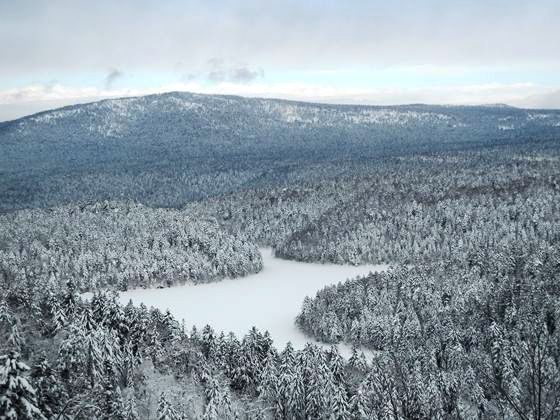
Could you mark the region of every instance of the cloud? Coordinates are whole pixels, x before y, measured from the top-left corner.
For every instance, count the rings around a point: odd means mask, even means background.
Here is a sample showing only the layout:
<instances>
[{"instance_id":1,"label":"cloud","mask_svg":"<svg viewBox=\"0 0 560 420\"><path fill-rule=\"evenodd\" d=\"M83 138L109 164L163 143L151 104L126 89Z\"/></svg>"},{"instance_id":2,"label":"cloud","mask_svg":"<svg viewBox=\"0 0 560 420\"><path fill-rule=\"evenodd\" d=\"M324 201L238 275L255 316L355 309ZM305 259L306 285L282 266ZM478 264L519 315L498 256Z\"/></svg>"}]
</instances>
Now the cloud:
<instances>
[{"instance_id":1,"label":"cloud","mask_svg":"<svg viewBox=\"0 0 560 420\"><path fill-rule=\"evenodd\" d=\"M105 79L105 89L108 90L112 89L114 83L117 79L122 78L124 74L120 70L113 68L111 69L110 69Z\"/></svg>"},{"instance_id":2,"label":"cloud","mask_svg":"<svg viewBox=\"0 0 560 420\"><path fill-rule=\"evenodd\" d=\"M263 69L253 70L247 67L236 68L231 70L229 80L233 82L248 83L253 81L259 78L264 78L264 73Z\"/></svg>"},{"instance_id":3,"label":"cloud","mask_svg":"<svg viewBox=\"0 0 560 420\"><path fill-rule=\"evenodd\" d=\"M560 25L560 2L556 0L514 1L496 0L491 2L480 0L452 2L442 0L394 1L323 1L273 0L265 2L254 0L239 1L219 0L208 2L169 2L164 8L156 0L143 0L140 7L135 0L122 0L116 5L108 0L91 2L68 0L52 2L28 0L14 2L0 1L0 56L2 60L0 78L31 73L105 69L112 66L131 72L139 68L167 70L179 61L192 69L202 66L209 57L234 57L236 62L257 63L265 69L324 68L344 66L453 65L461 66L539 64L560 63ZM97 30L103 26L103 35Z\"/></svg>"},{"instance_id":4,"label":"cloud","mask_svg":"<svg viewBox=\"0 0 560 420\"><path fill-rule=\"evenodd\" d=\"M5 105L34 102L43 101L78 99L87 97L94 98L123 94L127 95L125 91L103 90L93 87L70 87L57 84L53 85L47 84L34 84L23 87L0 91L0 104Z\"/></svg>"},{"instance_id":5,"label":"cloud","mask_svg":"<svg viewBox=\"0 0 560 420\"><path fill-rule=\"evenodd\" d=\"M67 94L79 79L84 91L96 88L95 96L159 91L176 80L180 89L212 93L227 93L353 103L389 103L422 102L454 103L511 102L546 93L560 86L560 0L517 1L505 0L486 1L406 0L307 1L293 0L229 0L169 2L163 7L155 0L123 0L115 4L109 0L91 2L28 0L0 1L0 89L4 95L11 89L19 90L24 102L32 94L28 87L35 81L58 80L53 92L40 91L46 97ZM519 81L534 81L534 87L513 86ZM490 86L495 81L504 85Z\"/></svg>"},{"instance_id":6,"label":"cloud","mask_svg":"<svg viewBox=\"0 0 560 420\"><path fill-rule=\"evenodd\" d=\"M560 89L552 92L548 92L543 94L532 95L528 97L522 99L514 103L516 105L522 107L530 108L551 109L560 109Z\"/></svg>"},{"instance_id":7,"label":"cloud","mask_svg":"<svg viewBox=\"0 0 560 420\"><path fill-rule=\"evenodd\" d=\"M254 69L246 65L233 65L228 63L222 58L212 58L207 61L206 65L208 68L206 75L206 79L214 83L228 82L246 84L253 82L264 77L264 70L259 68Z\"/></svg>"}]
</instances>

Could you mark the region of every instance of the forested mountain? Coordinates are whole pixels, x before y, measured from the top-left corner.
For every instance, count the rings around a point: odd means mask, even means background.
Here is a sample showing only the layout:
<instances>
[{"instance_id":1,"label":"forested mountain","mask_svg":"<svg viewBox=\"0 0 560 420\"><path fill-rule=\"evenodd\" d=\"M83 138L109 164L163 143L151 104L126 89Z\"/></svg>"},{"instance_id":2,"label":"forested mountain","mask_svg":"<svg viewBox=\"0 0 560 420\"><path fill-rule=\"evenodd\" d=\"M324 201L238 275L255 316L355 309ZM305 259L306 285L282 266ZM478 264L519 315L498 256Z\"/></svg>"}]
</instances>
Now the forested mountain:
<instances>
[{"instance_id":1,"label":"forested mountain","mask_svg":"<svg viewBox=\"0 0 560 420\"><path fill-rule=\"evenodd\" d=\"M252 241L274 247L276 255L289 259L341 263L404 263L455 260L459 261L483 248L492 249L513 240L558 241L560 229L560 160L552 142L545 147L529 148L500 146L476 152L444 153L401 157L346 166L345 174L322 181L308 181L281 187L253 189L188 205L192 212L214 218L234 235L247 235Z\"/></svg>"},{"instance_id":2,"label":"forested mountain","mask_svg":"<svg viewBox=\"0 0 560 420\"><path fill-rule=\"evenodd\" d=\"M183 93L169 93L135 98L113 99L44 112L0 125L0 210L19 208L53 206L78 200L87 201L129 198L157 206L178 206L192 200L254 186L287 183L307 176L308 165L353 161L418 152L433 152L532 141L539 143L556 138L560 130L560 112L523 110L504 106L484 107L453 107L418 105L385 107L325 105L277 100Z\"/></svg>"},{"instance_id":3,"label":"forested mountain","mask_svg":"<svg viewBox=\"0 0 560 420\"><path fill-rule=\"evenodd\" d=\"M0 419L220 419L224 418L339 419L552 419L560 417L560 112L523 110L504 106L458 107L416 105L393 107L320 105L276 100L174 93L137 98L117 99L49 111L0 125ZM271 246L278 257L309 262L392 264L392 271L342 282L305 299L296 323L303 332L326 343L346 342L374 351L368 359L356 350L347 361L334 348L276 349L269 334L252 328L244 338L213 330L211 326L189 332L167 311L118 303L117 290L206 282L256 273L263 268L258 246Z\"/></svg>"}]
</instances>

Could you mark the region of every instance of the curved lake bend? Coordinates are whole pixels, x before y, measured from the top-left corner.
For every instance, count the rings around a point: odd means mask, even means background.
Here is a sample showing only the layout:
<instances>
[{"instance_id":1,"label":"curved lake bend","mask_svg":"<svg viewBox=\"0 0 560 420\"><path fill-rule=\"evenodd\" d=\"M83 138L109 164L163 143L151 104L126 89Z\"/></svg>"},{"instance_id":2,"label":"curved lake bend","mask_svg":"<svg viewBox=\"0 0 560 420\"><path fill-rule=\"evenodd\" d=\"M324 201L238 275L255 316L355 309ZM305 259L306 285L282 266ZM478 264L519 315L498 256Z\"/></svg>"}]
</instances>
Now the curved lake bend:
<instances>
[{"instance_id":1,"label":"curved lake bend","mask_svg":"<svg viewBox=\"0 0 560 420\"><path fill-rule=\"evenodd\" d=\"M304 347L306 343L315 341L298 330L294 323L295 318L299 312L305 296L314 297L317 291L328 285L334 284L357 276L388 269L388 265L364 265L358 266L306 263L284 260L273 257L270 248L260 249L263 259L263 270L259 273L240 278L205 284L180 286L161 289L138 289L120 293L121 302L125 304L130 300L135 304L143 303L148 307L152 306L164 311L168 309L179 320L183 320L188 331L193 325L200 329L209 324L215 331L234 332L240 339L254 326L263 332L268 330L276 346L281 351L289 340L296 349ZM339 346L341 353L348 353L346 346Z\"/></svg>"}]
</instances>

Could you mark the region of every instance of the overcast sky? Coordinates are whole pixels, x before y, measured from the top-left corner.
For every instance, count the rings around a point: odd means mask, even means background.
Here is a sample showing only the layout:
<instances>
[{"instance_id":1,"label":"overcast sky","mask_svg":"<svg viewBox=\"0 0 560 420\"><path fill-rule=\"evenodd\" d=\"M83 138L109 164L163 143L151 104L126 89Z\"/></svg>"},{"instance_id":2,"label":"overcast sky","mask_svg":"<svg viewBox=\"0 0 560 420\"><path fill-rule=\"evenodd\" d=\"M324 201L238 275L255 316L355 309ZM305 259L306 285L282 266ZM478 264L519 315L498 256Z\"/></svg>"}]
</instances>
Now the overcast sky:
<instances>
[{"instance_id":1,"label":"overcast sky","mask_svg":"<svg viewBox=\"0 0 560 420\"><path fill-rule=\"evenodd\" d=\"M0 0L0 121L59 105L106 97L142 94L175 90L278 97L331 102L384 104L420 102L433 103L506 103L523 106L560 107L560 0L506 1L498 0L442 1L438 0L392 1L360 0L204 1Z\"/></svg>"}]
</instances>

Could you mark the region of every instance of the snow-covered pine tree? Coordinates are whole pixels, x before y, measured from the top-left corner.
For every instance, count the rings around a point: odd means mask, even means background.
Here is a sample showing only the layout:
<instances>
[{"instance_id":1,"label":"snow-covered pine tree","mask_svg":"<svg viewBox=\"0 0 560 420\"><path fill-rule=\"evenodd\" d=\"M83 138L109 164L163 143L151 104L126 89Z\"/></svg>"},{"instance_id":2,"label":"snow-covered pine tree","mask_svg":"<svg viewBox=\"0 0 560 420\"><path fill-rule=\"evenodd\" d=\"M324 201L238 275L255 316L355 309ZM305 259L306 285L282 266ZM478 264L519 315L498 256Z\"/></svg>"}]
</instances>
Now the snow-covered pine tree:
<instances>
[{"instance_id":1,"label":"snow-covered pine tree","mask_svg":"<svg viewBox=\"0 0 560 420\"><path fill-rule=\"evenodd\" d=\"M36 392L25 377L25 372L29 371L29 367L19 360L19 355L13 351L8 354L0 357L0 419L4 420L35 419L47 419L37 405Z\"/></svg>"},{"instance_id":2,"label":"snow-covered pine tree","mask_svg":"<svg viewBox=\"0 0 560 420\"><path fill-rule=\"evenodd\" d=\"M164 392L161 392L157 410L157 420L180 420L179 416L172 405L168 400Z\"/></svg>"},{"instance_id":3,"label":"snow-covered pine tree","mask_svg":"<svg viewBox=\"0 0 560 420\"><path fill-rule=\"evenodd\" d=\"M104 385L103 398L101 404L100 403L101 413L100 420L126 420L125 415L125 408L120 389L118 386L113 386L110 382Z\"/></svg>"},{"instance_id":4,"label":"snow-covered pine tree","mask_svg":"<svg viewBox=\"0 0 560 420\"><path fill-rule=\"evenodd\" d=\"M128 398L126 398L124 405L124 420L139 420L140 418L137 409L136 403L136 399L133 392L131 392Z\"/></svg>"},{"instance_id":5,"label":"snow-covered pine tree","mask_svg":"<svg viewBox=\"0 0 560 420\"><path fill-rule=\"evenodd\" d=\"M345 389L340 386L335 387L333 394L331 397L330 418L334 420L348 420L351 418L348 401L346 395Z\"/></svg>"},{"instance_id":6,"label":"snow-covered pine tree","mask_svg":"<svg viewBox=\"0 0 560 420\"><path fill-rule=\"evenodd\" d=\"M367 382L363 381L358 387L355 392L352 396L350 400L350 414L352 419L361 420L366 420L372 417L368 413L368 409L367 396L365 390L366 385L367 387Z\"/></svg>"},{"instance_id":7,"label":"snow-covered pine tree","mask_svg":"<svg viewBox=\"0 0 560 420\"><path fill-rule=\"evenodd\" d=\"M55 371L50 365L43 354L36 363L32 367L30 373L33 383L35 387L38 404L38 408L49 418L59 411L60 406L68 397L63 385Z\"/></svg>"}]
</instances>

